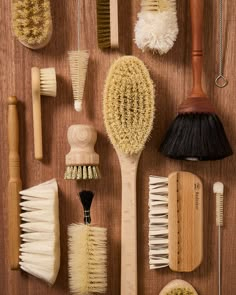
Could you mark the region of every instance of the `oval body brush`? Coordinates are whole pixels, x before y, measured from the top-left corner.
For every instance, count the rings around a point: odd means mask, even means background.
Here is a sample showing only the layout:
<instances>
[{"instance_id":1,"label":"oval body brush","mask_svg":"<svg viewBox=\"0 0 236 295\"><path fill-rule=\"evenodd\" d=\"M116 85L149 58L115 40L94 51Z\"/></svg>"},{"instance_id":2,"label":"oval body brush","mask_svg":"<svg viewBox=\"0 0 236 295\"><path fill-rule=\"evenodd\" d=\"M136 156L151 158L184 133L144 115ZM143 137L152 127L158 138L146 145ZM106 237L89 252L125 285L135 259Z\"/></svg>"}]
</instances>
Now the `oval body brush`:
<instances>
[{"instance_id":1,"label":"oval body brush","mask_svg":"<svg viewBox=\"0 0 236 295\"><path fill-rule=\"evenodd\" d=\"M121 168L122 182L122 209L121 242L121 290L120 294L133 295L137 295L137 231L136 208L136 178L138 162L145 143L149 136L152 129L154 116L154 87L148 71L142 61L135 57L129 56L125 56L117 60L111 67L105 84L103 102L103 110L105 125L110 140L114 147L118 156Z\"/></svg>"},{"instance_id":2,"label":"oval body brush","mask_svg":"<svg viewBox=\"0 0 236 295\"><path fill-rule=\"evenodd\" d=\"M202 89L201 77L202 69L202 39L203 17L203 0L190 0L192 31L192 59L193 81L193 88L189 97L179 106L178 115L170 127L160 147L160 151L166 156L177 159L196 160L218 160L232 155L232 151L224 130L223 126L207 96Z\"/></svg>"},{"instance_id":3,"label":"oval body brush","mask_svg":"<svg viewBox=\"0 0 236 295\"><path fill-rule=\"evenodd\" d=\"M198 295L196 291L193 287L192 285L187 282L186 281L177 279L170 282L163 288L159 295Z\"/></svg>"}]
</instances>

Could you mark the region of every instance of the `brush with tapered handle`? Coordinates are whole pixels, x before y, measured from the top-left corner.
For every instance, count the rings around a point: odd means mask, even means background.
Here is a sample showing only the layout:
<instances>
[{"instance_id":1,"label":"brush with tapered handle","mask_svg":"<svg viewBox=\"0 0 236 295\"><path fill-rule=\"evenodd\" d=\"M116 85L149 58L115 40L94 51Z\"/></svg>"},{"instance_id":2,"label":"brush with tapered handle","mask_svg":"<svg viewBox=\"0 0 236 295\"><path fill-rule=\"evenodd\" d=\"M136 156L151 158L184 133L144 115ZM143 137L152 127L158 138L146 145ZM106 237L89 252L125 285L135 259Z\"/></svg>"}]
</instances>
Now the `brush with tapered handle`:
<instances>
[{"instance_id":1,"label":"brush with tapered handle","mask_svg":"<svg viewBox=\"0 0 236 295\"><path fill-rule=\"evenodd\" d=\"M8 194L8 221L9 243L9 262L11 270L19 268L19 259L20 237L20 207L19 203L20 197L19 193L22 188L22 184L20 174L20 167L19 144L19 123L17 109L17 98L14 96L10 96L8 99L8 134L9 156L9 171Z\"/></svg>"}]
</instances>

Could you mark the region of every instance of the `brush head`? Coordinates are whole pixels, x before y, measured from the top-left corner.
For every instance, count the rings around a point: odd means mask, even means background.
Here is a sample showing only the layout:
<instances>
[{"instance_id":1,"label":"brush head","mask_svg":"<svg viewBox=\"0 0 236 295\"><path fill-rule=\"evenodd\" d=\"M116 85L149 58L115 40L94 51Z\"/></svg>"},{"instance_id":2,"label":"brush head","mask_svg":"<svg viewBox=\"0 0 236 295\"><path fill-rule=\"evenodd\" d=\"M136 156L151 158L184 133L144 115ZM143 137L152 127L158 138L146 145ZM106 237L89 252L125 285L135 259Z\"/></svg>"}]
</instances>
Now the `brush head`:
<instances>
[{"instance_id":1,"label":"brush head","mask_svg":"<svg viewBox=\"0 0 236 295\"><path fill-rule=\"evenodd\" d=\"M142 61L135 57L131 56L124 56L115 61L111 67L108 74L105 85L103 99L103 110L105 126L109 137L114 147L123 153L130 155L139 153L144 147L145 143L149 136L153 126L154 114L154 87L148 71Z\"/></svg>"},{"instance_id":2,"label":"brush head","mask_svg":"<svg viewBox=\"0 0 236 295\"><path fill-rule=\"evenodd\" d=\"M107 229L98 227L93 227L89 225L79 224L71 224L68 228L68 240L69 280L70 291L76 294L85 295L93 293L106 293L107 287Z\"/></svg>"},{"instance_id":3,"label":"brush head","mask_svg":"<svg viewBox=\"0 0 236 295\"><path fill-rule=\"evenodd\" d=\"M223 201L224 197L223 195L224 191L224 187L223 183L219 182L215 182L213 186L213 191L215 195L216 193L216 225L219 226L223 226Z\"/></svg>"},{"instance_id":4,"label":"brush head","mask_svg":"<svg viewBox=\"0 0 236 295\"><path fill-rule=\"evenodd\" d=\"M32 49L38 49L43 47L47 45L51 38L52 32L52 23L50 5L50 0L13 0L13 6L12 19L14 34L23 45Z\"/></svg>"},{"instance_id":5,"label":"brush head","mask_svg":"<svg viewBox=\"0 0 236 295\"><path fill-rule=\"evenodd\" d=\"M111 47L111 43L110 36L111 38L110 23L110 0L97 0L97 39L99 48L103 49L105 48L109 48Z\"/></svg>"},{"instance_id":6,"label":"brush head","mask_svg":"<svg viewBox=\"0 0 236 295\"><path fill-rule=\"evenodd\" d=\"M70 73L72 81L73 94L74 100L74 107L76 111L80 112L82 109L82 101L84 93L84 90L89 59L89 55L88 51L84 50L81 50L77 51L68 51L70 69Z\"/></svg>"},{"instance_id":7,"label":"brush head","mask_svg":"<svg viewBox=\"0 0 236 295\"><path fill-rule=\"evenodd\" d=\"M224 187L223 183L219 182L216 182L215 184L214 182L213 189L214 194L223 194L224 192Z\"/></svg>"},{"instance_id":8,"label":"brush head","mask_svg":"<svg viewBox=\"0 0 236 295\"><path fill-rule=\"evenodd\" d=\"M84 212L84 222L85 224L89 224L91 223L90 210L92 202L94 195L94 193L90 191L82 191L77 195L79 195L81 202L83 206Z\"/></svg>"},{"instance_id":9,"label":"brush head","mask_svg":"<svg viewBox=\"0 0 236 295\"><path fill-rule=\"evenodd\" d=\"M45 69L40 69L40 94L44 96L56 97L57 84L56 83L56 75L55 68L43 68Z\"/></svg>"},{"instance_id":10,"label":"brush head","mask_svg":"<svg viewBox=\"0 0 236 295\"><path fill-rule=\"evenodd\" d=\"M165 286L162 290L159 295L198 295L196 291L191 284L183 280L173 280Z\"/></svg>"},{"instance_id":11,"label":"brush head","mask_svg":"<svg viewBox=\"0 0 236 295\"><path fill-rule=\"evenodd\" d=\"M175 41L176 41L179 30L178 28L176 8L176 0L143 0L141 3L141 11L138 15L138 20L135 27L135 42L138 47L139 48L144 51L146 50L150 50L154 52L159 52L159 54L164 54L168 52L173 46Z\"/></svg>"},{"instance_id":12,"label":"brush head","mask_svg":"<svg viewBox=\"0 0 236 295\"><path fill-rule=\"evenodd\" d=\"M168 157L180 160L205 161L208 160L218 160L232 155L233 153L225 133L223 125L217 115L213 113L186 113L182 114L180 113L173 122L169 128L160 147L160 152Z\"/></svg>"}]
</instances>

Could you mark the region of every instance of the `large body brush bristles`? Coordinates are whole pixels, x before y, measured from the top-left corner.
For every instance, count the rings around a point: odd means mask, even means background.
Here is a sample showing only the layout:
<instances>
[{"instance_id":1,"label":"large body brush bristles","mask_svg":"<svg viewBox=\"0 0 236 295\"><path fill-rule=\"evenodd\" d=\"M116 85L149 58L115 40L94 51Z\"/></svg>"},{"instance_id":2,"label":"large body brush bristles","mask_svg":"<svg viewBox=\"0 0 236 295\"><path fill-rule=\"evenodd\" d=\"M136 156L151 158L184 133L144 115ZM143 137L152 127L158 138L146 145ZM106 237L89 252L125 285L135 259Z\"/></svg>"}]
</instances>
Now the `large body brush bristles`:
<instances>
[{"instance_id":1,"label":"large body brush bristles","mask_svg":"<svg viewBox=\"0 0 236 295\"><path fill-rule=\"evenodd\" d=\"M26 190L21 191L21 202L20 204L22 212L20 215L22 222L21 226L22 232L21 239L22 241L20 249L20 265L21 269L45 281L51 285L53 285L57 277L60 265L60 239L59 216L59 204L57 183L55 179L52 180Z\"/></svg>"},{"instance_id":2,"label":"large body brush bristles","mask_svg":"<svg viewBox=\"0 0 236 295\"><path fill-rule=\"evenodd\" d=\"M97 36L98 44L99 48L103 49L106 48L118 48L119 46L119 41L118 20L118 0L97 0Z\"/></svg>"},{"instance_id":3,"label":"large body brush bristles","mask_svg":"<svg viewBox=\"0 0 236 295\"><path fill-rule=\"evenodd\" d=\"M32 94L33 116L34 138L34 151L35 159L40 160L43 158L43 153L42 132L42 127L41 104L41 95L44 96L56 97L56 74L54 68L50 68L40 69L36 67L31 68L32 86Z\"/></svg>"},{"instance_id":4,"label":"large body brush bristles","mask_svg":"<svg viewBox=\"0 0 236 295\"><path fill-rule=\"evenodd\" d=\"M176 6L176 0L141 0L141 11L138 15L138 20L135 27L135 41L138 47L144 51L147 49L156 52L156 50L160 54L164 54L168 52L173 46L178 34L178 28Z\"/></svg>"},{"instance_id":5,"label":"large body brush bristles","mask_svg":"<svg viewBox=\"0 0 236 295\"><path fill-rule=\"evenodd\" d=\"M89 191L80 191L80 197L84 210L84 224L71 224L68 228L68 233L69 241L68 239L69 255L69 282L70 290L73 294L86 295L93 293L105 293L107 288L107 249L106 251L107 243L107 229L105 228L91 226L90 208L94 194Z\"/></svg>"},{"instance_id":6,"label":"large body brush bristles","mask_svg":"<svg viewBox=\"0 0 236 295\"><path fill-rule=\"evenodd\" d=\"M198 295L196 291L191 284L183 280L181 280L177 279L179 280L174 280L168 283L162 290L159 295Z\"/></svg>"},{"instance_id":7,"label":"large body brush bristles","mask_svg":"<svg viewBox=\"0 0 236 295\"><path fill-rule=\"evenodd\" d=\"M38 49L43 47L47 45L51 38L52 32L52 23L50 5L50 0L12 0L12 19L14 34L23 45L32 49Z\"/></svg>"},{"instance_id":8,"label":"large body brush bristles","mask_svg":"<svg viewBox=\"0 0 236 295\"><path fill-rule=\"evenodd\" d=\"M218 160L229 156L233 153L227 138L222 124L216 113L214 108L211 104L209 99L202 88L202 62L203 58L202 43L203 19L203 0L190 0L192 31L192 59L193 81L193 86L192 91L188 98L181 104L178 110L178 115L169 128L161 145L160 150L165 156L176 159L197 160L201 161L210 160Z\"/></svg>"},{"instance_id":9,"label":"large body brush bristles","mask_svg":"<svg viewBox=\"0 0 236 295\"><path fill-rule=\"evenodd\" d=\"M131 56L124 56L116 61L111 67L107 77L104 90L103 105L103 111L106 130L109 137L116 150L120 162L122 179L122 195L121 256L121 294L134 295L138 294L137 279L137 245L136 190L136 177L138 164L141 153L152 129L155 109L154 106L154 87L148 71L142 61L135 57Z\"/></svg>"}]
</instances>

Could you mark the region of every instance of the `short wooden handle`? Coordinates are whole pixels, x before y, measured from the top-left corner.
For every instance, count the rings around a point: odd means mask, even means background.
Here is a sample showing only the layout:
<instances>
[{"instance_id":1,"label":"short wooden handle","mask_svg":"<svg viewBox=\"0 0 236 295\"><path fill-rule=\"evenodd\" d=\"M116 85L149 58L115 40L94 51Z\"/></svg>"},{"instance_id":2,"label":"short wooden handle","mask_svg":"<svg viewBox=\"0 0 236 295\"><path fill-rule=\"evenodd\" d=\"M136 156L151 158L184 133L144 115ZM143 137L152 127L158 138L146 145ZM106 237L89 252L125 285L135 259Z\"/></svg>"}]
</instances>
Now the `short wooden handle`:
<instances>
[{"instance_id":1,"label":"short wooden handle","mask_svg":"<svg viewBox=\"0 0 236 295\"><path fill-rule=\"evenodd\" d=\"M203 16L204 0L190 0L191 19L192 31L192 58L193 80L193 88L191 96L194 97L204 97L206 96L202 89L202 81L201 83L202 75L202 59L203 53L202 48Z\"/></svg>"},{"instance_id":2,"label":"short wooden handle","mask_svg":"<svg viewBox=\"0 0 236 295\"><path fill-rule=\"evenodd\" d=\"M42 125L41 110L41 106L40 85L40 69L36 67L32 67L32 97L33 116L33 120L34 138L34 149L35 159L40 160L43 158L43 154L42 133Z\"/></svg>"},{"instance_id":3,"label":"short wooden handle","mask_svg":"<svg viewBox=\"0 0 236 295\"><path fill-rule=\"evenodd\" d=\"M19 207L20 199L19 193L22 189L22 185L20 175L20 167L19 144L19 125L17 109L17 101L16 97L12 96L8 98L8 134L9 156L9 171L8 194L8 220L9 242L9 260L11 269L19 269L19 259L20 237L20 205Z\"/></svg>"},{"instance_id":4,"label":"short wooden handle","mask_svg":"<svg viewBox=\"0 0 236 295\"><path fill-rule=\"evenodd\" d=\"M137 224L136 191L136 178L138 162L140 154L133 156L128 156L118 153L121 168L122 180L122 213L121 236L121 290L120 294L129 295L138 295L137 272Z\"/></svg>"}]
</instances>

